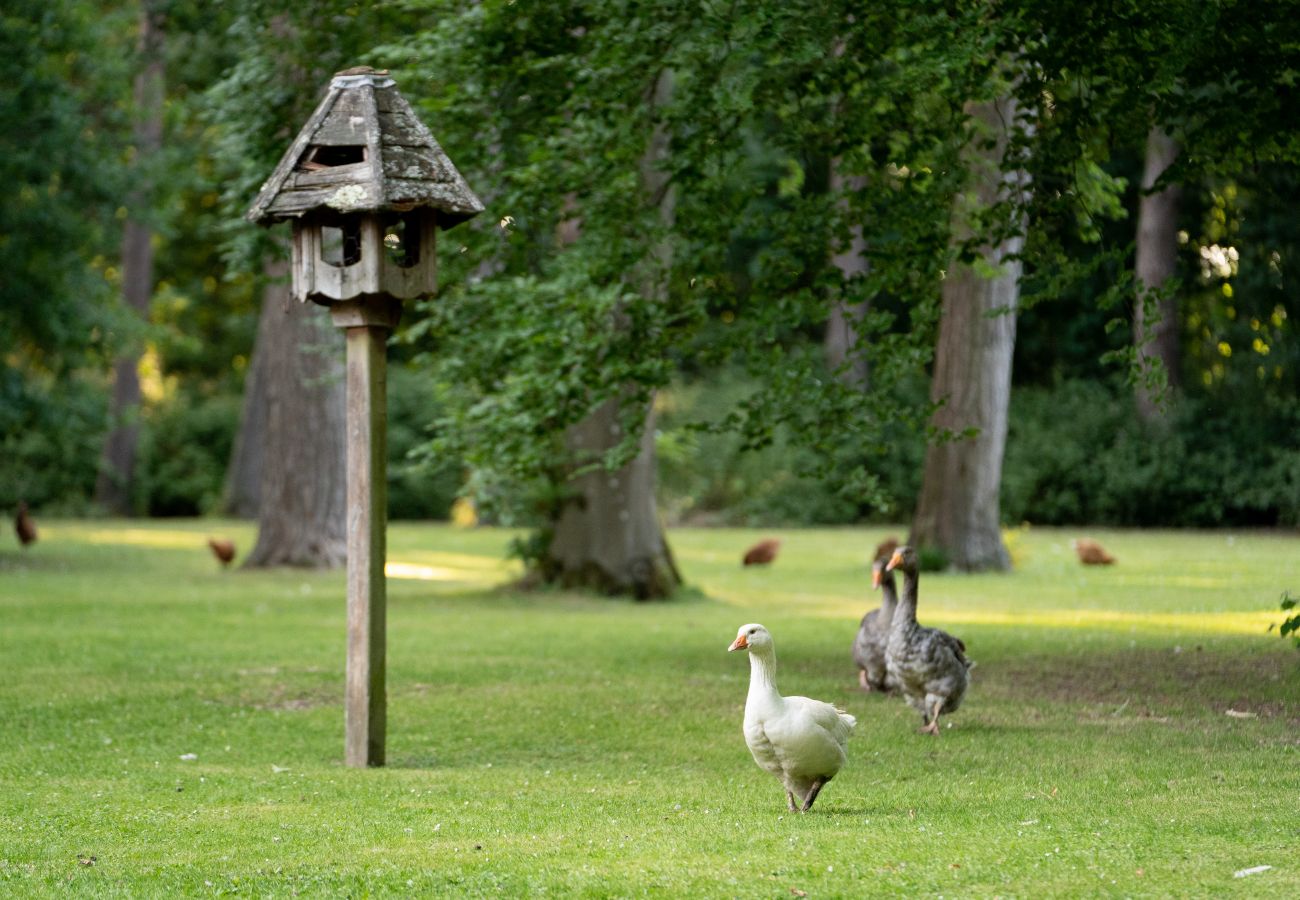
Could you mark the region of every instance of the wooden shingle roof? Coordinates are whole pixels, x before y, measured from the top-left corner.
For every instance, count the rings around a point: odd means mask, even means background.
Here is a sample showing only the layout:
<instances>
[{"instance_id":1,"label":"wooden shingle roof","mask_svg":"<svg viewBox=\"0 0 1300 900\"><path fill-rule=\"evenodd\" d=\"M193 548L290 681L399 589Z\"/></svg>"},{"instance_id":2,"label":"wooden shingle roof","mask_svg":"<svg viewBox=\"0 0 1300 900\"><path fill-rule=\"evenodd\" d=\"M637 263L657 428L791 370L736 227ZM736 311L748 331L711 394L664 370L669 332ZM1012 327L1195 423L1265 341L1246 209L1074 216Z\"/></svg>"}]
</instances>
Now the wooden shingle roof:
<instances>
[{"instance_id":1,"label":"wooden shingle roof","mask_svg":"<svg viewBox=\"0 0 1300 900\"><path fill-rule=\"evenodd\" d=\"M421 206L439 210L438 222L447 229L481 212L484 208L427 128L416 116L387 74L361 66L334 75L326 95L264 185L245 217L251 221L268 224L318 210L333 210L340 213L407 211Z\"/></svg>"}]
</instances>

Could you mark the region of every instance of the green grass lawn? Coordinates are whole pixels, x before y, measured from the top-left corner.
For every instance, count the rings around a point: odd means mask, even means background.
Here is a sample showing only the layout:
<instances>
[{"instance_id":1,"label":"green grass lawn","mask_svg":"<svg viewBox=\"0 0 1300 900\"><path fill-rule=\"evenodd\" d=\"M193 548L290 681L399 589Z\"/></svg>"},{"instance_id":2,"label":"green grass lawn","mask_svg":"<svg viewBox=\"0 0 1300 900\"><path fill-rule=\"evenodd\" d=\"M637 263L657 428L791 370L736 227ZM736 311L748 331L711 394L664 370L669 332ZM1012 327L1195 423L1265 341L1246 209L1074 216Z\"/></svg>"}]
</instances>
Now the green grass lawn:
<instances>
[{"instance_id":1,"label":"green grass lawn","mask_svg":"<svg viewBox=\"0 0 1300 900\"><path fill-rule=\"evenodd\" d=\"M1034 529L1011 536L1019 565L1014 575L922 576L920 618L961 635L978 664L965 703L938 740L914 733L919 721L899 700L859 694L848 650L860 616L871 604L866 558L885 529L776 531L786 542L772 568L743 570L737 561L756 531L676 529L670 538L691 590L675 602L646 604L502 587L518 570L503 558L508 532L396 524L389 548L389 766L369 771L342 767L343 573L219 571L203 539L220 532L251 548L252 527L228 522L41 522L41 541L24 553L10 542L0 552L0 895L201 896L803 896L1300 896L1300 654L1266 630L1283 589L1300 589L1300 537L1258 533L1090 532L1120 559L1113 569L1084 569L1073 560L1068 531ZM751 761L740 730L749 664L725 649L741 623L763 622L775 635L781 690L836 702L859 718L847 766L807 815L788 814L780 785ZM1264 864L1273 869L1240 879L1233 872Z\"/></svg>"}]
</instances>

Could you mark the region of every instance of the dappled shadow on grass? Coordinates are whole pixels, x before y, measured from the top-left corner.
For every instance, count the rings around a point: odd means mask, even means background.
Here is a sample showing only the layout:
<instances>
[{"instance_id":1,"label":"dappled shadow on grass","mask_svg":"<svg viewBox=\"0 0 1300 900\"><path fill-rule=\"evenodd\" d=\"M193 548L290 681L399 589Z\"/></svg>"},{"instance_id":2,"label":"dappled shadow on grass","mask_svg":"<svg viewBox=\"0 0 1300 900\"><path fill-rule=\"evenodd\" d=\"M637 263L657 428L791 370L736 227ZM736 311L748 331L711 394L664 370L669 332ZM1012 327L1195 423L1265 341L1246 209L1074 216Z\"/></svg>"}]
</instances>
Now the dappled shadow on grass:
<instances>
[{"instance_id":1,"label":"dappled shadow on grass","mask_svg":"<svg viewBox=\"0 0 1300 900\"><path fill-rule=\"evenodd\" d=\"M1228 714L1228 709L1244 716L1300 722L1300 667L1292 656L1282 652L1238 654L1195 646L1180 649L1147 647L1063 655L1037 655L1021 657L1009 663L980 667L974 674L978 689L1009 699L1019 698L1031 703L1047 701L1076 704L1113 705L1130 717L1158 717L1172 709Z\"/></svg>"},{"instance_id":2,"label":"dappled shadow on grass","mask_svg":"<svg viewBox=\"0 0 1300 900\"><path fill-rule=\"evenodd\" d=\"M808 813L791 813L787 810L783 811L793 817L803 816L808 817L850 818L859 819L865 817L878 817L897 814L898 810L895 806L883 805L837 805L833 803L824 807L820 798L816 804Z\"/></svg>"},{"instance_id":3,"label":"dappled shadow on grass","mask_svg":"<svg viewBox=\"0 0 1300 900\"><path fill-rule=\"evenodd\" d=\"M439 755L430 751L429 752L409 753L389 757L386 762L386 767L391 769L414 770L433 770L448 767Z\"/></svg>"},{"instance_id":4,"label":"dappled shadow on grass","mask_svg":"<svg viewBox=\"0 0 1300 900\"><path fill-rule=\"evenodd\" d=\"M390 581L389 598L390 608L418 608L422 605L471 606L478 610L518 610L528 612L537 611L560 617L575 613L585 613L595 610L603 612L624 608L678 610L720 605L717 600L696 587L684 586L667 599L637 600L629 595L611 595L551 585L522 584L517 580L504 580L493 584L481 585L456 581L444 581L435 589L411 587L421 582L410 582L395 591Z\"/></svg>"},{"instance_id":5,"label":"dappled shadow on grass","mask_svg":"<svg viewBox=\"0 0 1300 900\"><path fill-rule=\"evenodd\" d=\"M932 752L938 750L945 739L951 740L960 737L983 739L994 735L1005 736L1019 733L1027 735L1039 729L1031 717L1004 722L992 722L979 718L979 711L965 704L958 712L941 720L941 735L920 734L920 716L908 717L909 729L915 735L917 751Z\"/></svg>"},{"instance_id":6,"label":"dappled shadow on grass","mask_svg":"<svg viewBox=\"0 0 1300 900\"><path fill-rule=\"evenodd\" d=\"M65 573L73 571L72 562L69 558L55 553L35 551L0 551L0 571L7 574L28 572L47 573Z\"/></svg>"}]
</instances>

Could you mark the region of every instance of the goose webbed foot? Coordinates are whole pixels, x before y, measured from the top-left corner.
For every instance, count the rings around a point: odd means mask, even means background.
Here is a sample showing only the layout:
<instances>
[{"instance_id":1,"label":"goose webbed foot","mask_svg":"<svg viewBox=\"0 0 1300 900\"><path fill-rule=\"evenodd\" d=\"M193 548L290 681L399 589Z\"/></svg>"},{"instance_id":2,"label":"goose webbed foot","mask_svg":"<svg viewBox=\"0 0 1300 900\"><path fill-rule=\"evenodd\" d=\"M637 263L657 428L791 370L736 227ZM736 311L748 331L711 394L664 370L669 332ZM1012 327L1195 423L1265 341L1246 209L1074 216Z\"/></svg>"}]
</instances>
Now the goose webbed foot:
<instances>
[{"instance_id":1,"label":"goose webbed foot","mask_svg":"<svg viewBox=\"0 0 1300 900\"><path fill-rule=\"evenodd\" d=\"M871 692L873 689L867 677L866 669L859 669L859 680L861 688L864 692Z\"/></svg>"},{"instance_id":2,"label":"goose webbed foot","mask_svg":"<svg viewBox=\"0 0 1300 900\"><path fill-rule=\"evenodd\" d=\"M818 780L813 782L800 811L805 812L809 811L825 782L824 780Z\"/></svg>"},{"instance_id":3,"label":"goose webbed foot","mask_svg":"<svg viewBox=\"0 0 1300 900\"><path fill-rule=\"evenodd\" d=\"M943 698L939 698L934 701L932 705L932 712L928 719L927 724L918 731L921 733L928 733L936 737L939 737L939 731L938 724L940 712L944 702Z\"/></svg>"}]
</instances>

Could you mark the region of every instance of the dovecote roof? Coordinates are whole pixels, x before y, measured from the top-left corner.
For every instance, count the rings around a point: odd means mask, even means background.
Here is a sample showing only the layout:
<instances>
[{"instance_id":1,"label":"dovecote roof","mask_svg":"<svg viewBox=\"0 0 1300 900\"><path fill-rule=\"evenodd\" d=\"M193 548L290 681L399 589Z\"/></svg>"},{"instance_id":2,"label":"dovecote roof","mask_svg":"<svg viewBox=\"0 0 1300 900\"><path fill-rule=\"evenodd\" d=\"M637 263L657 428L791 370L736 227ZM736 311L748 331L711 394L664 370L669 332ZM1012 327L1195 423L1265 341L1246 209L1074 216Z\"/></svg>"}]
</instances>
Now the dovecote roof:
<instances>
[{"instance_id":1,"label":"dovecote roof","mask_svg":"<svg viewBox=\"0 0 1300 900\"><path fill-rule=\"evenodd\" d=\"M339 72L331 81L328 92L261 189L245 218L264 225L318 211L349 213L406 212L424 206L438 211L438 224L447 229L481 212L484 208L425 125L417 117L386 72L360 67Z\"/></svg>"}]
</instances>

